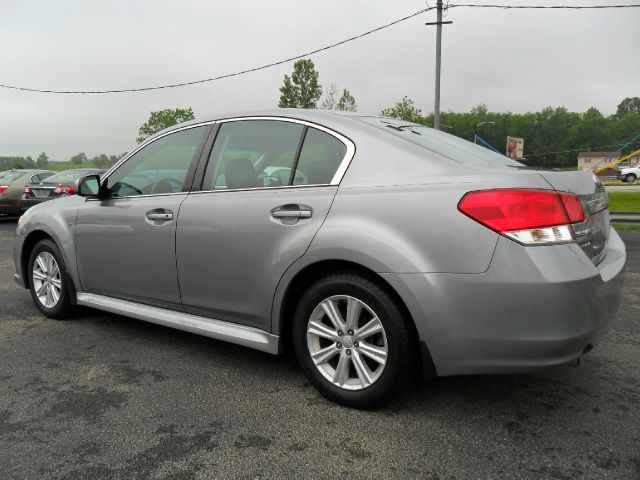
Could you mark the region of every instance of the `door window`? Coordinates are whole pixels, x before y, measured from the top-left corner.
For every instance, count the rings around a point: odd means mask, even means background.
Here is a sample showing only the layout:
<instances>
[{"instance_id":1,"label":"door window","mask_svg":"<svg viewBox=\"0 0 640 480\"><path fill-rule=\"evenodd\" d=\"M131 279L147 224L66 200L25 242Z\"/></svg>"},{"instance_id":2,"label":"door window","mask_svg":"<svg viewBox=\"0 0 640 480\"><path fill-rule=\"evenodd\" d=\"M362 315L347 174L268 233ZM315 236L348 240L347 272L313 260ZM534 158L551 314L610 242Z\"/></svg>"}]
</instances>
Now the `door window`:
<instances>
[{"instance_id":1,"label":"door window","mask_svg":"<svg viewBox=\"0 0 640 480\"><path fill-rule=\"evenodd\" d=\"M141 195L168 194L183 191L186 175L207 126L201 126L183 130L163 137L151 143L125 161L119 168L108 177L106 186L111 197L125 197Z\"/></svg>"},{"instance_id":2,"label":"door window","mask_svg":"<svg viewBox=\"0 0 640 480\"><path fill-rule=\"evenodd\" d=\"M202 190L212 190L276 187L290 185L290 178L304 126L296 123L270 120L247 120L223 123L220 127L206 170Z\"/></svg>"},{"instance_id":3,"label":"door window","mask_svg":"<svg viewBox=\"0 0 640 480\"><path fill-rule=\"evenodd\" d=\"M297 172L293 182L294 185L308 185L329 184L337 171L346 153L347 149L346 145L335 137L323 131L313 128L309 128L306 133L296 170Z\"/></svg>"}]
</instances>

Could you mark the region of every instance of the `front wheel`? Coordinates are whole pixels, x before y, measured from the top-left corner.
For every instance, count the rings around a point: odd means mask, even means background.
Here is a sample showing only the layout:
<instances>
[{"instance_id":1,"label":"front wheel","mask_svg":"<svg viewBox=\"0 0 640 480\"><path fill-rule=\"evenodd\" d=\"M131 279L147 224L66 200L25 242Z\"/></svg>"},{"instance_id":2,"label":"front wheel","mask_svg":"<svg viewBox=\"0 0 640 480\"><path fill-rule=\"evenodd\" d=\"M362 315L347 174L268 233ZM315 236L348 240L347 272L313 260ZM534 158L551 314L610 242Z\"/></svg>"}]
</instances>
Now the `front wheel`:
<instances>
[{"instance_id":1,"label":"front wheel","mask_svg":"<svg viewBox=\"0 0 640 480\"><path fill-rule=\"evenodd\" d=\"M72 310L68 285L69 280L63 258L56 244L50 240L42 240L36 244L31 253L28 266L28 271L31 294L36 305L47 317L59 319L66 318Z\"/></svg>"},{"instance_id":2,"label":"front wheel","mask_svg":"<svg viewBox=\"0 0 640 480\"><path fill-rule=\"evenodd\" d=\"M625 178L625 181L629 183L632 183L636 181L636 175L632 174L627 174Z\"/></svg>"},{"instance_id":3,"label":"front wheel","mask_svg":"<svg viewBox=\"0 0 640 480\"><path fill-rule=\"evenodd\" d=\"M391 296L375 282L363 276L347 273L337 273L323 278L311 286L302 297L295 314L293 330L294 347L298 360L310 382L326 397L341 404L356 408L374 408L386 402L410 380L415 354L415 342L400 310Z\"/></svg>"}]
</instances>

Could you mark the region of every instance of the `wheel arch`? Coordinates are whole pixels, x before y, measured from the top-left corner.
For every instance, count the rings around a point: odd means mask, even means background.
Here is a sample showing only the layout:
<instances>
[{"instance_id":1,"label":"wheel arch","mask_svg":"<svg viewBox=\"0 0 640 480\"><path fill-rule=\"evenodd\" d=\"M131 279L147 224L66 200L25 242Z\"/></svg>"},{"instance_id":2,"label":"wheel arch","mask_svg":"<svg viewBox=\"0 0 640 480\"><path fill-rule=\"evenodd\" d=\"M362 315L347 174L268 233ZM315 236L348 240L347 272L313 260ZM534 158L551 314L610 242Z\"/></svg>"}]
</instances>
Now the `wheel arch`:
<instances>
[{"instance_id":1,"label":"wheel arch","mask_svg":"<svg viewBox=\"0 0 640 480\"><path fill-rule=\"evenodd\" d=\"M31 253L37 243L43 240L48 239L56 243L55 239L47 232L43 230L34 230L27 235L24 240L22 246L20 262L21 271L23 272L23 277L25 288L30 288L30 280L28 273L28 266Z\"/></svg>"},{"instance_id":2,"label":"wheel arch","mask_svg":"<svg viewBox=\"0 0 640 480\"><path fill-rule=\"evenodd\" d=\"M73 276L69 270L69 264L68 260L65 256L64 250L55 236L44 230L37 229L32 231L27 235L22 243L20 261L20 265L22 272L24 287L29 290L31 280L28 273L29 261L31 253L36 245L43 240L49 240L57 246L60 253L66 266L67 287L72 306L76 304L76 294L77 290Z\"/></svg>"},{"instance_id":3,"label":"wheel arch","mask_svg":"<svg viewBox=\"0 0 640 480\"><path fill-rule=\"evenodd\" d=\"M389 282L373 270L359 263L340 259L327 259L313 262L303 267L293 275L286 285L279 301L274 306L276 322L274 326L274 333L281 337L281 349L285 352L292 352L292 324L296 306L301 295L314 281L323 276L331 273L342 272L356 273L374 282L391 296L406 319L415 339L416 347L420 349L422 360L422 373L427 378L435 376L435 367L427 346L420 337L413 316L402 297Z\"/></svg>"}]
</instances>

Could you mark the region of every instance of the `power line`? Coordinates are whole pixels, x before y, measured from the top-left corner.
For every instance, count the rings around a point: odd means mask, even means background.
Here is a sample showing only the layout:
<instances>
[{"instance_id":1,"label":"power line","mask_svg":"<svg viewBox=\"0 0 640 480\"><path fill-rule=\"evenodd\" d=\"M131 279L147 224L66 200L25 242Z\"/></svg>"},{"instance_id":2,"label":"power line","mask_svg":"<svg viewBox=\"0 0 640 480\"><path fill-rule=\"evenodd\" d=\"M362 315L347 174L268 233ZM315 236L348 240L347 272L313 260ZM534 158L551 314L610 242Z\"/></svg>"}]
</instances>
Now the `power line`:
<instances>
[{"instance_id":1,"label":"power line","mask_svg":"<svg viewBox=\"0 0 640 480\"><path fill-rule=\"evenodd\" d=\"M481 8L488 8L511 9L571 9L576 10L587 9L634 8L640 7L640 4L612 5L589 5L585 6L563 5L554 5L550 6L538 5L508 5L486 4L452 4L447 6L450 8L462 7Z\"/></svg>"},{"instance_id":2,"label":"power line","mask_svg":"<svg viewBox=\"0 0 640 480\"><path fill-rule=\"evenodd\" d=\"M30 92L60 94L99 94L118 93L146 91L173 88L210 82L241 75L269 68L303 58L324 51L331 49L374 33L380 31L434 9L436 7L428 7L406 16L358 35L350 37L341 41L319 48L315 50L264 65L232 73L210 78L173 84L149 87L87 91L60 90L48 89L41 89L22 87L12 85L0 84L0 88L10 89Z\"/></svg>"},{"instance_id":3,"label":"power line","mask_svg":"<svg viewBox=\"0 0 640 480\"><path fill-rule=\"evenodd\" d=\"M198 80L158 86L134 88L101 90L63 90L31 88L5 84L0 84L0 88L39 93L64 94L104 94L149 91L195 85L233 77L262 70L283 64L334 48L385 29L437 8L436 6L428 7L381 26L343 40L305 53L267 64L224 75ZM546 6L538 5L524 5L520 6L491 4L451 4L447 3L445 9L462 7L479 8L520 9L572 9L576 10L587 9L598 9L639 8L640 4L612 5L597 5L583 6L561 5Z\"/></svg>"}]
</instances>

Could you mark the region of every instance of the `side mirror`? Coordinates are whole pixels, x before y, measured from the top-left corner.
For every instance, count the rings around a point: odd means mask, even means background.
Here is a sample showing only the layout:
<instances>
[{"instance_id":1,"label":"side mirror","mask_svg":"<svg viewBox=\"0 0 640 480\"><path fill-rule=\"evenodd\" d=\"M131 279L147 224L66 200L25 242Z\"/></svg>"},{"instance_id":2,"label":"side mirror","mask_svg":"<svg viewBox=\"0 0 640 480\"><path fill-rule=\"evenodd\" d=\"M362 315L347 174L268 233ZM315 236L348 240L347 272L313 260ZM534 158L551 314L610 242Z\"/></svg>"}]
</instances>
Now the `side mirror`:
<instances>
[{"instance_id":1,"label":"side mirror","mask_svg":"<svg viewBox=\"0 0 640 480\"><path fill-rule=\"evenodd\" d=\"M100 189L100 179L99 175L89 175L82 177L76 181L75 190L76 194L80 196L87 197L95 197L99 195Z\"/></svg>"}]
</instances>

